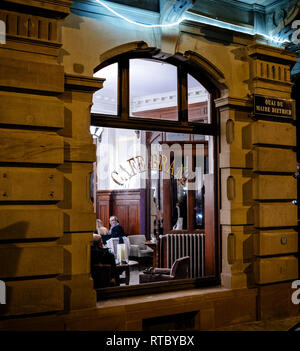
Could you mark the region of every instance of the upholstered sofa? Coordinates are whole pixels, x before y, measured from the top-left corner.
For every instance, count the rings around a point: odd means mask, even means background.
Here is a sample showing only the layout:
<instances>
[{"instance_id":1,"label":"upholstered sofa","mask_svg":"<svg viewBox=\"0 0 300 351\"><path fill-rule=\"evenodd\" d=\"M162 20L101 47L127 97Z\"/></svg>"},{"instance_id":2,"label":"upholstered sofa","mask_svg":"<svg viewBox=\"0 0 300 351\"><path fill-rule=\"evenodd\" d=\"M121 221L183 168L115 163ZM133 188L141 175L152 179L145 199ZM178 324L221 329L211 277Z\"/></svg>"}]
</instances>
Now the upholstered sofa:
<instances>
[{"instance_id":1,"label":"upholstered sofa","mask_svg":"<svg viewBox=\"0 0 300 351\"><path fill-rule=\"evenodd\" d=\"M139 234L135 235L129 235L128 237L130 244L130 251L129 256L132 257L140 257L138 258L145 257L151 257L153 254L153 250L148 246L145 243L146 240L145 235Z\"/></svg>"}]
</instances>

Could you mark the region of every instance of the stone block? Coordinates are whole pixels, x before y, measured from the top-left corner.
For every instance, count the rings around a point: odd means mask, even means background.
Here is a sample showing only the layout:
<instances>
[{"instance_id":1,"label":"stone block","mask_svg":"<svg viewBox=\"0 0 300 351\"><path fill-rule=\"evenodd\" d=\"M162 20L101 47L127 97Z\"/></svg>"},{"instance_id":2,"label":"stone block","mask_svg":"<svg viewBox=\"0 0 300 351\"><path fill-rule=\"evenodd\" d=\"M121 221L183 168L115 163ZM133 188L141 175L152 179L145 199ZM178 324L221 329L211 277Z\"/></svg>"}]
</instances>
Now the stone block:
<instances>
[{"instance_id":1,"label":"stone block","mask_svg":"<svg viewBox=\"0 0 300 351\"><path fill-rule=\"evenodd\" d=\"M7 206L3 205L0 210L0 240L28 239L45 238L52 238L61 237L63 234L63 216L62 211L51 207L42 208L37 206L31 205L24 206L16 205Z\"/></svg>"},{"instance_id":2,"label":"stone block","mask_svg":"<svg viewBox=\"0 0 300 351\"><path fill-rule=\"evenodd\" d=\"M298 226L297 211L297 206L290 202L280 203L259 203L253 206L254 216L254 226L258 228L271 227L276 228L274 227Z\"/></svg>"},{"instance_id":3,"label":"stone block","mask_svg":"<svg viewBox=\"0 0 300 351\"><path fill-rule=\"evenodd\" d=\"M63 175L55 169L47 168L2 167L0 171L0 177L1 181L0 186L0 201L58 201L63 199Z\"/></svg>"},{"instance_id":4,"label":"stone block","mask_svg":"<svg viewBox=\"0 0 300 351\"><path fill-rule=\"evenodd\" d=\"M96 308L92 310L80 311L72 311L65 319L66 330L79 331L99 331L126 330L126 321L129 322L129 321L126 315L125 306L111 306L108 308Z\"/></svg>"},{"instance_id":5,"label":"stone block","mask_svg":"<svg viewBox=\"0 0 300 351\"><path fill-rule=\"evenodd\" d=\"M63 263L63 253L62 248L56 244L40 243L36 244L0 244L0 278L3 279L8 278L50 275L62 273Z\"/></svg>"},{"instance_id":6,"label":"stone block","mask_svg":"<svg viewBox=\"0 0 300 351\"><path fill-rule=\"evenodd\" d=\"M221 189L222 209L236 209L241 208L244 206L248 206L252 205L252 182L251 178L252 172L246 169L221 169L221 182L222 186Z\"/></svg>"},{"instance_id":7,"label":"stone block","mask_svg":"<svg viewBox=\"0 0 300 351\"><path fill-rule=\"evenodd\" d=\"M231 208L225 209L221 209L220 212L220 223L223 225L253 225L254 221L253 211L253 207L249 206L244 206L244 207L229 209Z\"/></svg>"},{"instance_id":8,"label":"stone block","mask_svg":"<svg viewBox=\"0 0 300 351\"><path fill-rule=\"evenodd\" d=\"M64 232L86 232L90 231L90 232L95 230L96 222L96 215L95 213L87 212L76 212L76 210L72 211L73 210L63 210L64 224Z\"/></svg>"},{"instance_id":9,"label":"stone block","mask_svg":"<svg viewBox=\"0 0 300 351\"><path fill-rule=\"evenodd\" d=\"M64 306L64 294L63 285L54 278L49 278L45 279L24 280L12 281L6 281L7 293L7 305L0 305L0 315L3 316L23 315L59 311L63 310Z\"/></svg>"},{"instance_id":10,"label":"stone block","mask_svg":"<svg viewBox=\"0 0 300 351\"><path fill-rule=\"evenodd\" d=\"M63 253L64 259L63 275L84 274L89 274L91 269L90 264L90 259L91 243L93 239L92 232L88 233L65 233L63 237L59 239L58 243L63 246L64 251Z\"/></svg>"},{"instance_id":11,"label":"stone block","mask_svg":"<svg viewBox=\"0 0 300 351\"><path fill-rule=\"evenodd\" d=\"M86 274L72 274L72 276L67 276L63 275L58 277L59 280L64 287L64 307L65 311L93 308L96 306L96 292L93 288L93 280L91 277L90 273Z\"/></svg>"},{"instance_id":12,"label":"stone block","mask_svg":"<svg viewBox=\"0 0 300 351\"><path fill-rule=\"evenodd\" d=\"M60 164L64 162L64 153L63 138L52 132L48 132L20 130L0 129L0 162L28 163L49 164Z\"/></svg>"},{"instance_id":13,"label":"stone block","mask_svg":"<svg viewBox=\"0 0 300 351\"><path fill-rule=\"evenodd\" d=\"M63 128L64 124L64 110L63 103L58 98L49 96L43 96L26 94L7 92L0 92L0 124L12 124L16 125L40 127Z\"/></svg>"},{"instance_id":14,"label":"stone block","mask_svg":"<svg viewBox=\"0 0 300 351\"><path fill-rule=\"evenodd\" d=\"M258 200L276 200L297 199L297 180L292 176L268 175L260 175L256 174L253 178L253 199Z\"/></svg>"},{"instance_id":15,"label":"stone block","mask_svg":"<svg viewBox=\"0 0 300 351\"><path fill-rule=\"evenodd\" d=\"M93 143L85 144L78 142L73 141L69 138L64 138L64 157L65 161L82 162L95 162L96 160L96 147Z\"/></svg>"},{"instance_id":16,"label":"stone block","mask_svg":"<svg viewBox=\"0 0 300 351\"><path fill-rule=\"evenodd\" d=\"M295 253L298 251L298 233L291 229L283 229L279 230L275 230L259 231L256 235L255 233L253 237L254 247L254 254L260 256L273 255Z\"/></svg>"},{"instance_id":17,"label":"stone block","mask_svg":"<svg viewBox=\"0 0 300 351\"><path fill-rule=\"evenodd\" d=\"M283 282L285 283L280 283L262 286L258 286L258 318L262 320L286 318L292 316L299 315L300 311L299 306L292 303L292 295L295 290L291 288L291 282Z\"/></svg>"},{"instance_id":18,"label":"stone block","mask_svg":"<svg viewBox=\"0 0 300 351\"><path fill-rule=\"evenodd\" d=\"M254 272L255 282L258 284L264 284L284 281L297 279L298 275L298 259L294 256L278 256L280 257L258 258L254 263Z\"/></svg>"},{"instance_id":19,"label":"stone block","mask_svg":"<svg viewBox=\"0 0 300 351\"><path fill-rule=\"evenodd\" d=\"M288 172L295 173L297 166L296 158L296 154L293 150L289 149L270 148L264 147L255 147L252 152L253 158L253 171L268 172Z\"/></svg>"},{"instance_id":20,"label":"stone block","mask_svg":"<svg viewBox=\"0 0 300 351\"><path fill-rule=\"evenodd\" d=\"M251 124L251 141L252 145L261 144L265 144L287 146L296 146L296 127L291 124L287 123L272 122L266 121L258 121Z\"/></svg>"},{"instance_id":21,"label":"stone block","mask_svg":"<svg viewBox=\"0 0 300 351\"><path fill-rule=\"evenodd\" d=\"M233 291L232 296L227 298L223 298L222 301L216 300L214 304L215 306L215 328L232 324L256 320L256 295L257 293L255 289L245 290L242 289Z\"/></svg>"},{"instance_id":22,"label":"stone block","mask_svg":"<svg viewBox=\"0 0 300 351\"><path fill-rule=\"evenodd\" d=\"M59 316L56 313L51 316L47 315L41 316L38 315L33 317L29 316L21 318L11 318L0 320L0 330L11 331L30 331L28 332L37 331L64 331L65 327L64 318L63 320L63 315Z\"/></svg>"},{"instance_id":23,"label":"stone block","mask_svg":"<svg viewBox=\"0 0 300 351\"><path fill-rule=\"evenodd\" d=\"M35 62L15 59L14 58L0 57L0 84L2 87L23 89L30 90L61 93L64 91L64 67L57 64L52 64Z\"/></svg>"},{"instance_id":24,"label":"stone block","mask_svg":"<svg viewBox=\"0 0 300 351\"><path fill-rule=\"evenodd\" d=\"M90 194L90 175L93 170L93 166L92 163L74 163L66 163L58 168L64 175L64 196L63 201L59 202L58 207L63 209L76 211L76 215L80 212L89 213L87 212L93 213L93 205L91 201Z\"/></svg>"},{"instance_id":25,"label":"stone block","mask_svg":"<svg viewBox=\"0 0 300 351\"><path fill-rule=\"evenodd\" d=\"M251 147L245 142L243 134L243 130L248 126L251 121L248 117L247 113L242 113L238 111L227 109L221 112L221 142L220 167L223 168L231 167L240 168L249 168L248 161L248 155Z\"/></svg>"},{"instance_id":26,"label":"stone block","mask_svg":"<svg viewBox=\"0 0 300 351\"><path fill-rule=\"evenodd\" d=\"M252 235L255 230L253 227L247 226L230 226L222 225L222 271L221 276L222 282L222 286L233 289L240 288L244 288L248 286L249 276L250 273L249 269L253 256L253 240Z\"/></svg>"},{"instance_id":27,"label":"stone block","mask_svg":"<svg viewBox=\"0 0 300 351\"><path fill-rule=\"evenodd\" d=\"M69 138L69 143L92 144L92 137L90 133L90 111L92 103L92 92L88 92L66 91L62 96L62 100L64 104L65 108L64 113L66 122L64 128L60 131L60 135Z\"/></svg>"}]
</instances>

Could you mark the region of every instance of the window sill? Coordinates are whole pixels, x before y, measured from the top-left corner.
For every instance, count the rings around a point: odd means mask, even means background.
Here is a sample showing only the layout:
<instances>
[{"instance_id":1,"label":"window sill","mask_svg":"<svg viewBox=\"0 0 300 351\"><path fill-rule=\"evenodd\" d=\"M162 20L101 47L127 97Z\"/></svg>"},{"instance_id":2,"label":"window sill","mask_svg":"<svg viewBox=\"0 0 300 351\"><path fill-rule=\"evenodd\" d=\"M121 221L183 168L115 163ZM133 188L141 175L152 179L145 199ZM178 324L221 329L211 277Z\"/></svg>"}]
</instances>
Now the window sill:
<instances>
[{"instance_id":1,"label":"window sill","mask_svg":"<svg viewBox=\"0 0 300 351\"><path fill-rule=\"evenodd\" d=\"M151 295L155 294L170 292L172 291L175 292L181 291L181 295L185 289L186 290L194 289L199 292L199 288L207 288L220 285L220 280L213 276L214 277L207 277L199 279L189 279L150 283L144 284L124 286L101 288L96 290L97 294L97 302L109 299L125 297L131 297L136 298L137 296L151 294Z\"/></svg>"},{"instance_id":2,"label":"window sill","mask_svg":"<svg viewBox=\"0 0 300 351\"><path fill-rule=\"evenodd\" d=\"M149 294L141 296L135 296L127 297L113 298L109 300L97 301L97 308L108 308L120 306L136 305L142 303L164 302L168 301L168 305L170 303L170 299L186 298L204 296L209 297L209 296L213 297L213 295L216 296L215 294L223 293L231 291L231 289L227 289L220 286L215 286L217 287L213 287L197 289L196 288L192 289L167 292L153 294Z\"/></svg>"}]
</instances>

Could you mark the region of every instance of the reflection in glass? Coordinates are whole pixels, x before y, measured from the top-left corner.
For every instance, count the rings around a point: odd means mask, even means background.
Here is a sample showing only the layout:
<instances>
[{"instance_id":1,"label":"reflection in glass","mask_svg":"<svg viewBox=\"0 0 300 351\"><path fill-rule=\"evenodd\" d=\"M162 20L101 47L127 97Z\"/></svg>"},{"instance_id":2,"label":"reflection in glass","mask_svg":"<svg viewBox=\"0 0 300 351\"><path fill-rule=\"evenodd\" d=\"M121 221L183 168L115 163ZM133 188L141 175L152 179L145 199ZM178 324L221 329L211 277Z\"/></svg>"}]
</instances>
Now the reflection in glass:
<instances>
[{"instance_id":1,"label":"reflection in glass","mask_svg":"<svg viewBox=\"0 0 300 351\"><path fill-rule=\"evenodd\" d=\"M174 66L169 64L147 59L131 59L129 71L130 75L129 79L130 83L130 116L137 117L141 117L154 119L173 120L178 120L177 91L177 68Z\"/></svg>"},{"instance_id":2,"label":"reflection in glass","mask_svg":"<svg viewBox=\"0 0 300 351\"><path fill-rule=\"evenodd\" d=\"M98 113L112 115L117 115L117 109L118 103L117 99L118 83L118 64L114 63L100 70L94 74L94 77L99 78L106 78L103 84L103 88L94 93L93 98L93 105L91 111L93 113Z\"/></svg>"},{"instance_id":3,"label":"reflection in glass","mask_svg":"<svg viewBox=\"0 0 300 351\"><path fill-rule=\"evenodd\" d=\"M200 257L204 260L203 252L198 245L205 234L207 238L211 238L213 232L212 225L214 217L214 136L199 136L188 134L101 127L99 131L101 137L96 137L97 153L97 158L94 201L96 202L97 213L107 230L111 224L109 220L110 216L117 216L122 227L129 238L131 247L130 262L135 265L128 270L130 286L149 281L138 278L150 267L166 267L167 261L176 259L167 250L174 246L167 246L168 234L175 234L176 240L186 240L184 245L178 246L180 241L176 241L176 249L190 247L188 255L192 257ZM204 263L199 264L198 271L193 268L195 276L201 271L203 276ZM174 255L187 255L183 252L179 252L173 251ZM122 275L120 263L117 259L116 265ZM143 266L138 264L139 257L143 257ZM98 129L94 126L94 134L97 134ZM139 256L143 252L145 256Z\"/></svg>"},{"instance_id":4,"label":"reflection in glass","mask_svg":"<svg viewBox=\"0 0 300 351\"><path fill-rule=\"evenodd\" d=\"M172 209L171 220L171 225L173 230L183 230L187 229L187 188L185 182L182 181L173 177L171 179L171 205Z\"/></svg>"},{"instance_id":5,"label":"reflection in glass","mask_svg":"<svg viewBox=\"0 0 300 351\"><path fill-rule=\"evenodd\" d=\"M208 91L194 78L188 74L188 118L189 122L210 123L210 119L209 106L210 97Z\"/></svg>"}]
</instances>

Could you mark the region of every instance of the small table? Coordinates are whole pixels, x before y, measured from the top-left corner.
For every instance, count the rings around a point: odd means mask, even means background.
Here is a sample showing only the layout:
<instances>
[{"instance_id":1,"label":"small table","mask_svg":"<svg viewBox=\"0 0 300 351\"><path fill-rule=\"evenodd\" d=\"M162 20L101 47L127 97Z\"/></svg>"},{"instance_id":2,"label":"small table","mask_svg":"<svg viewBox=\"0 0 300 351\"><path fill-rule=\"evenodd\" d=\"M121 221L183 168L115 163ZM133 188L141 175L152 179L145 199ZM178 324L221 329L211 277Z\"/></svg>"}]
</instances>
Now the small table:
<instances>
[{"instance_id":1,"label":"small table","mask_svg":"<svg viewBox=\"0 0 300 351\"><path fill-rule=\"evenodd\" d=\"M119 278L119 284L124 283L127 285L129 285L130 277L130 267L137 265L138 265L138 263L137 261L129 260L129 262L127 263L121 263L116 265L117 272L119 276L125 271L125 278Z\"/></svg>"}]
</instances>

